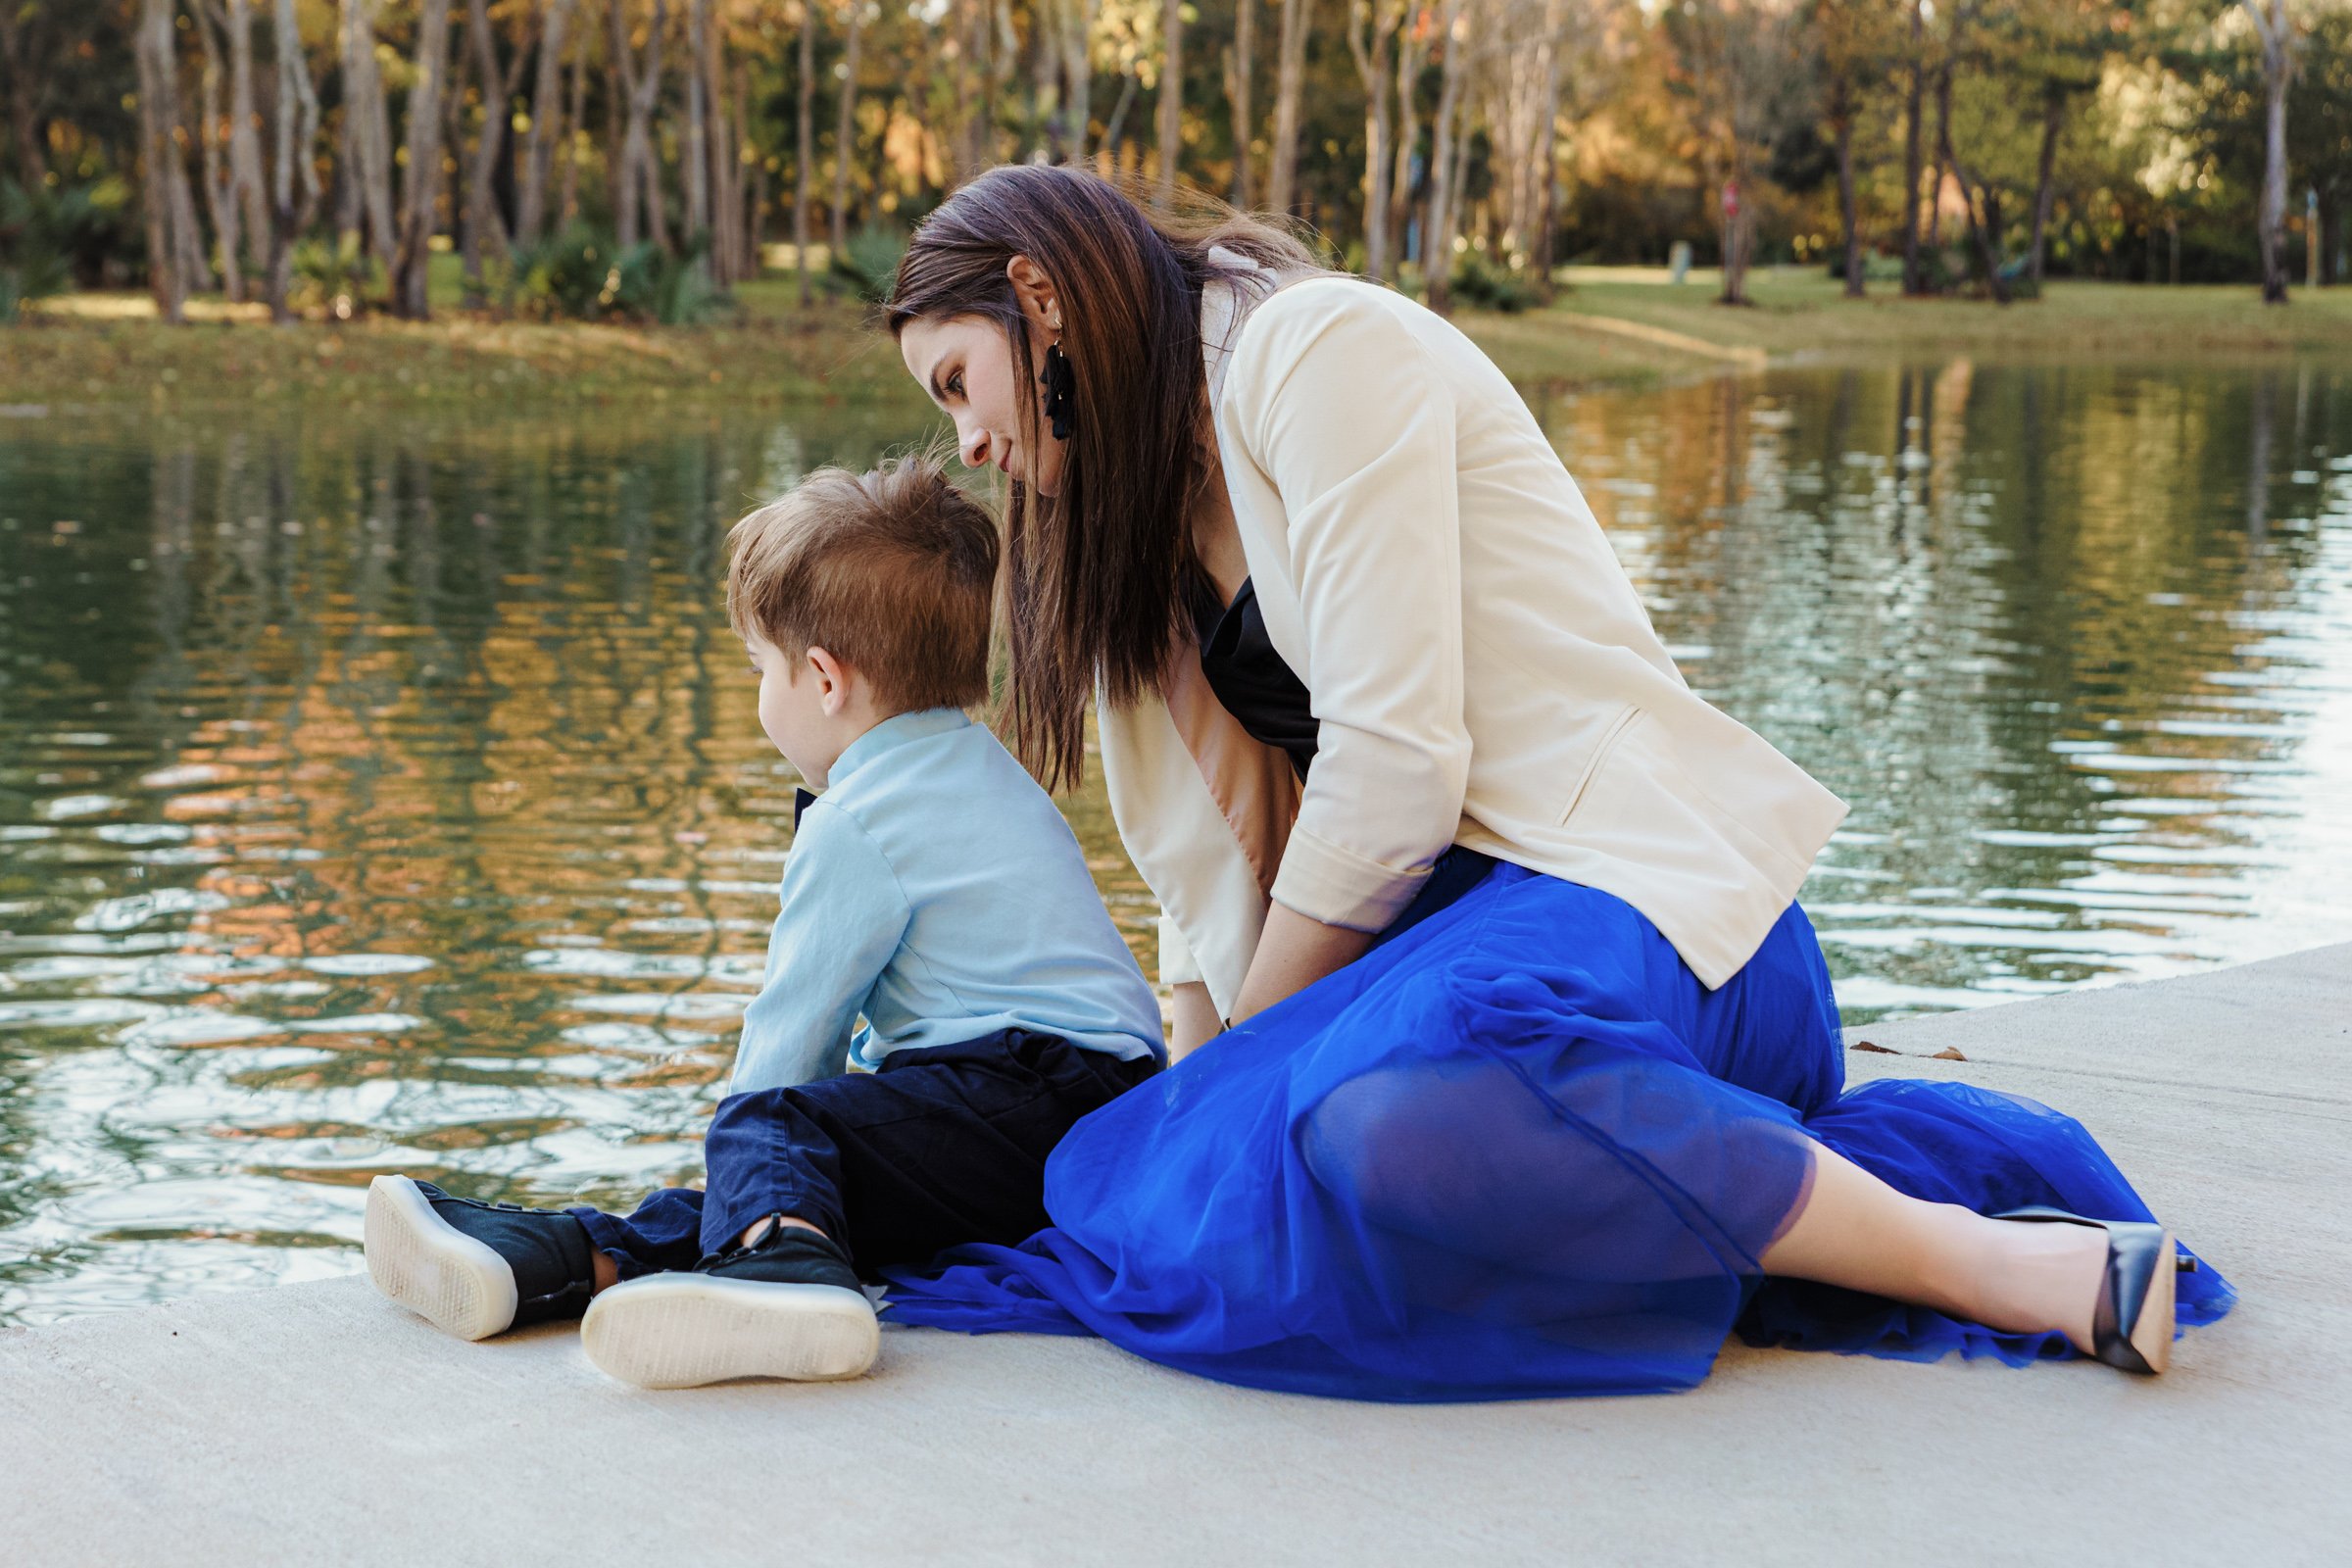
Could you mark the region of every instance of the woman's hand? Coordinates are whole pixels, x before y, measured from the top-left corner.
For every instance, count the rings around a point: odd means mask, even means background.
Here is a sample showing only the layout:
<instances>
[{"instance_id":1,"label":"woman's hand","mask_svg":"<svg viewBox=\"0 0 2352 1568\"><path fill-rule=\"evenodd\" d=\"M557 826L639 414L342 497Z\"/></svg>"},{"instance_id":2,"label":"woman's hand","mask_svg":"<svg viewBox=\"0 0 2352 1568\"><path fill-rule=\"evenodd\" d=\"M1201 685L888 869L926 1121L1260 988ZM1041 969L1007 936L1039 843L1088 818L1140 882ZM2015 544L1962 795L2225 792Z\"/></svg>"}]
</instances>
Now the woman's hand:
<instances>
[{"instance_id":1,"label":"woman's hand","mask_svg":"<svg viewBox=\"0 0 2352 1568\"><path fill-rule=\"evenodd\" d=\"M1182 1059L1224 1029L1204 982L1182 982L1173 987L1174 1004L1173 1030L1169 1050L1171 1063Z\"/></svg>"},{"instance_id":2,"label":"woman's hand","mask_svg":"<svg viewBox=\"0 0 2352 1568\"><path fill-rule=\"evenodd\" d=\"M1346 927L1324 924L1275 902L1271 906L1230 1021L1237 1025L1360 957L1371 946L1373 935Z\"/></svg>"}]
</instances>

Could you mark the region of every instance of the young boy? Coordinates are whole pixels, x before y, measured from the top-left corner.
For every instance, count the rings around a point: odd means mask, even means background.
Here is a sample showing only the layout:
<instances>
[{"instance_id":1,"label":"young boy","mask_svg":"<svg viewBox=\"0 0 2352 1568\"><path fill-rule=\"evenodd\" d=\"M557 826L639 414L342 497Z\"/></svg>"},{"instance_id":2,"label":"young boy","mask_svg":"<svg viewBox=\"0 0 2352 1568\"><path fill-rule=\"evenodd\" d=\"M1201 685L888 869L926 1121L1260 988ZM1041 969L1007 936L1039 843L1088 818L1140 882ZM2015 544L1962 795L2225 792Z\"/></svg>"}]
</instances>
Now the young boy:
<instances>
[{"instance_id":1,"label":"young boy","mask_svg":"<svg viewBox=\"0 0 2352 1568\"><path fill-rule=\"evenodd\" d=\"M997 537L988 514L925 461L905 460L860 476L829 468L739 522L731 538L728 612L760 678L759 717L767 736L821 797L804 792L761 993L747 1010L733 1079L706 1136L707 1190L661 1190L627 1216L470 1202L401 1175L374 1179L366 1215L366 1258L378 1289L458 1337L476 1340L519 1324L582 1315L586 1353L611 1376L646 1387L681 1387L747 1375L816 1379L860 1375L876 1356L878 1325L858 1279L966 1242L1014 1243L1043 1226L1042 1167L1071 1123L1157 1070L1164 1057L1156 1002L1098 897L1074 836L1049 798L966 708L985 697Z\"/></svg>"}]
</instances>

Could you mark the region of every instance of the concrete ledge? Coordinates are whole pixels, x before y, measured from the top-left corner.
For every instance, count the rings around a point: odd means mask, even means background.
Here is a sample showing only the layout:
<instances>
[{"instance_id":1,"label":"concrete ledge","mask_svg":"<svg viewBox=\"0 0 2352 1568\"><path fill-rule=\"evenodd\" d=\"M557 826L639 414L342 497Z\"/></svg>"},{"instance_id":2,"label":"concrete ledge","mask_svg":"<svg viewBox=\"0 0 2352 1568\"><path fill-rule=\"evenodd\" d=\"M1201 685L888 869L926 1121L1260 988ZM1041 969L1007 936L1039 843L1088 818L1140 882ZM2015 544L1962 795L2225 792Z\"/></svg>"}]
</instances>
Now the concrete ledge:
<instances>
[{"instance_id":1,"label":"concrete ledge","mask_svg":"<svg viewBox=\"0 0 2352 1568\"><path fill-rule=\"evenodd\" d=\"M1169 1373L1094 1342L890 1331L878 1375L847 1386L743 1385L653 1396L606 1383L559 1328L470 1347L449 1342L350 1279L0 1334L0 1560L11 1564L694 1562L703 1563L2340 1563L2352 1546L2352 946L2209 974L1853 1032L1900 1054L1851 1054L1853 1075L1956 1076L2050 1101L2086 1120L2159 1209L2234 1279L2244 1298L2230 1319L2184 1342L2171 1377L2148 1382L2078 1362L2024 1370L1728 1349L1713 1380L1686 1396L1401 1409L1254 1394Z\"/></svg>"}]
</instances>

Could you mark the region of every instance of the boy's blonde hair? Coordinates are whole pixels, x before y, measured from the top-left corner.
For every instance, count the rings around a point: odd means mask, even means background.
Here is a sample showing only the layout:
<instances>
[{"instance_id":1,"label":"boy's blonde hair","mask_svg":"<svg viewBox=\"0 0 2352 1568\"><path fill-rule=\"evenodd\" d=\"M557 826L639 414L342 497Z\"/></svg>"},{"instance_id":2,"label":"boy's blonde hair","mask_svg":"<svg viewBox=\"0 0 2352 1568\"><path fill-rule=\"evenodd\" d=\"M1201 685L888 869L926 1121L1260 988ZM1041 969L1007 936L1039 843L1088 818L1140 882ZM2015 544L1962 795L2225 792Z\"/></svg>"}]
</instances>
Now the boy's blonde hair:
<instances>
[{"instance_id":1,"label":"boy's blonde hair","mask_svg":"<svg viewBox=\"0 0 2352 1568\"><path fill-rule=\"evenodd\" d=\"M894 711L977 705L988 697L990 626L1000 550L996 524L982 505L951 483L938 461L912 456L889 461L861 475L832 466L812 471L788 494L745 515L731 530L726 607L739 636L756 630L797 665L811 646L821 647L873 684L877 704Z\"/></svg>"}]
</instances>

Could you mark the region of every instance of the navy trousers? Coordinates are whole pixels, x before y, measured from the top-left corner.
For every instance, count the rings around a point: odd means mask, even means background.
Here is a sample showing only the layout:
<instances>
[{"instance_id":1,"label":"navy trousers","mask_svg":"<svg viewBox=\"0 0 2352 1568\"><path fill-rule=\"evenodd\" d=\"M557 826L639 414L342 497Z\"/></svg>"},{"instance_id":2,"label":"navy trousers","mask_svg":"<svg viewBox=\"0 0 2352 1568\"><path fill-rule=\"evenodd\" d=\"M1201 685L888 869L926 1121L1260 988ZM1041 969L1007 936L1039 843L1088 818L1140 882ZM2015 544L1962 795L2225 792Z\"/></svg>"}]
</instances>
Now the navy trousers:
<instances>
[{"instance_id":1,"label":"navy trousers","mask_svg":"<svg viewBox=\"0 0 2352 1568\"><path fill-rule=\"evenodd\" d=\"M972 1242L1014 1244L1050 1224L1042 1200L1048 1155L1075 1122L1159 1070L1152 1057L1122 1061L1051 1036L1014 1029L956 1046L892 1053L873 1073L848 1073L791 1088L729 1096L718 1107L706 1138L706 1190L671 1188L655 1192L625 1218L582 1206L570 1210L625 1279L652 1272L691 1269L702 1256L723 1250L759 1219L777 1212L808 1221L845 1248L861 1274L871 1277L884 1266L923 1263L948 1247Z\"/></svg>"}]
</instances>

